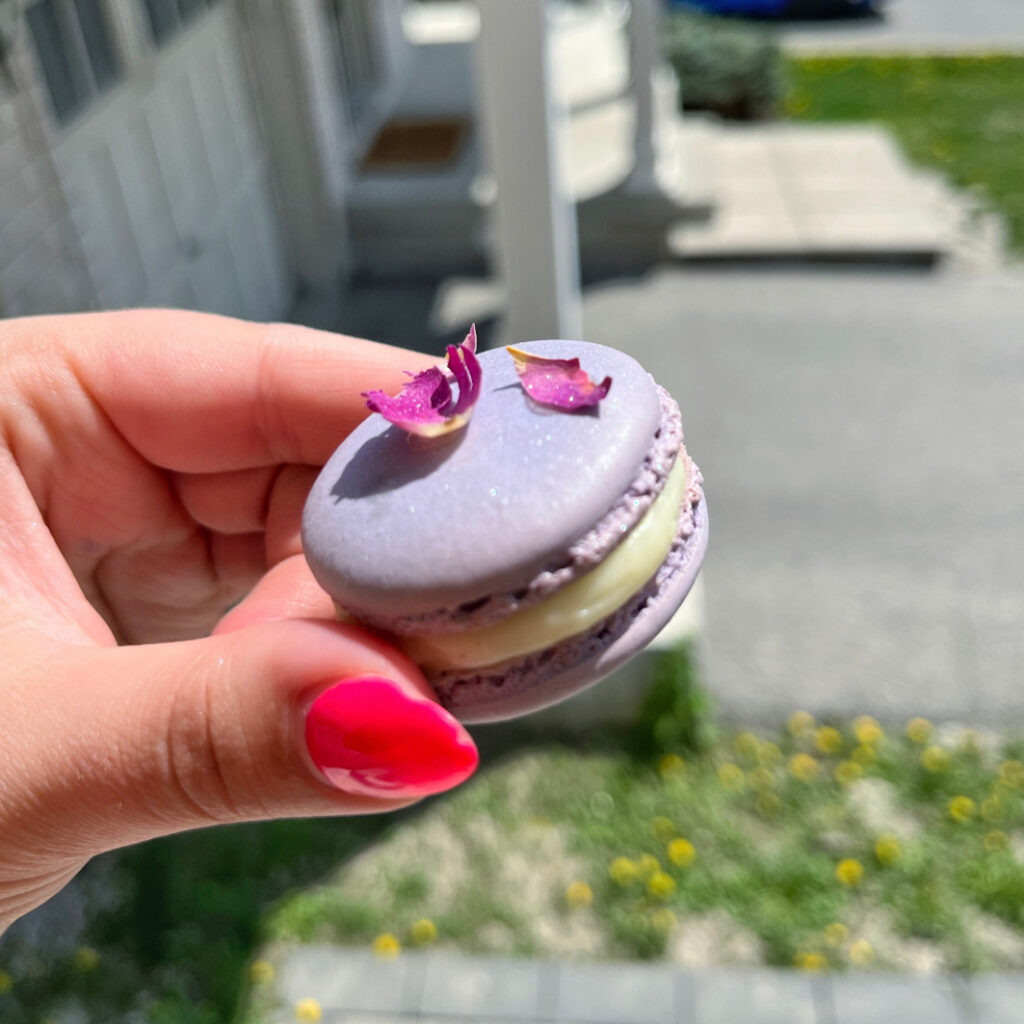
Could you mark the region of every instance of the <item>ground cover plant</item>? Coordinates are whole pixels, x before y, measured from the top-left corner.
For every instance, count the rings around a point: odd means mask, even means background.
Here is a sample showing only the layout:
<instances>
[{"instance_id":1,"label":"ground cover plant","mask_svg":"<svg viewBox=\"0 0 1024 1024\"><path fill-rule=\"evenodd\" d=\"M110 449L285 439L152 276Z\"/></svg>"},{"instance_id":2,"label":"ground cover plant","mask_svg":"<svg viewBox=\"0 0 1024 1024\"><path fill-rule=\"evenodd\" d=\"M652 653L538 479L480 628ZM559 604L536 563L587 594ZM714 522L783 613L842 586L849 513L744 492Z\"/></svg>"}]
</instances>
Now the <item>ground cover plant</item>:
<instances>
[{"instance_id":1,"label":"ground cover plant","mask_svg":"<svg viewBox=\"0 0 1024 1024\"><path fill-rule=\"evenodd\" d=\"M786 114L792 119L835 122L867 120L881 122L891 128L914 161L941 170L954 184L973 190L1003 212L1016 250L1024 249L1024 178L1019 171L1024 162L1024 57L997 55L960 56L824 57L792 57L786 62L790 87L785 103Z\"/></svg>"}]
</instances>

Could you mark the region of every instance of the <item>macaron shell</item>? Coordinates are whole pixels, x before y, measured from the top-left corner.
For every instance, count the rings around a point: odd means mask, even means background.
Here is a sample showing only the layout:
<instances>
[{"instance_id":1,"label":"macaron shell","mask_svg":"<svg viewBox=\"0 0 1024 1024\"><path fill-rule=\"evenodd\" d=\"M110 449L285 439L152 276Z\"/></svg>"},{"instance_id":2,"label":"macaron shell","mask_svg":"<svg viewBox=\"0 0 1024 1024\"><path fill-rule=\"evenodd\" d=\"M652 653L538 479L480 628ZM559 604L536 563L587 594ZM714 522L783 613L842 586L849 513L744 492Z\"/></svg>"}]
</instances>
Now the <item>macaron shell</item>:
<instances>
[{"instance_id":1,"label":"macaron shell","mask_svg":"<svg viewBox=\"0 0 1024 1024\"><path fill-rule=\"evenodd\" d=\"M483 391L469 425L457 434L432 441L410 437L378 415L371 416L340 446L321 473L307 501L303 523L303 548L316 578L335 600L356 612L383 618L424 613L519 589L540 572L557 567L573 543L588 532L628 489L649 451L662 414L652 378L629 355L603 346L571 341L539 341L519 346L527 351L553 358L578 358L593 380L612 376L611 393L593 410L569 412L538 406L521 388L511 356L503 350L482 353Z\"/></svg>"},{"instance_id":2,"label":"macaron shell","mask_svg":"<svg viewBox=\"0 0 1024 1024\"><path fill-rule=\"evenodd\" d=\"M448 709L466 725L501 721L525 715L560 702L600 681L643 650L665 626L681 605L697 578L708 544L708 515L704 495L694 510L694 531L686 541L679 565L637 615L627 629L608 646L559 674L547 676L540 673L526 684L496 698L489 688L468 683L459 686L457 699Z\"/></svg>"}]
</instances>

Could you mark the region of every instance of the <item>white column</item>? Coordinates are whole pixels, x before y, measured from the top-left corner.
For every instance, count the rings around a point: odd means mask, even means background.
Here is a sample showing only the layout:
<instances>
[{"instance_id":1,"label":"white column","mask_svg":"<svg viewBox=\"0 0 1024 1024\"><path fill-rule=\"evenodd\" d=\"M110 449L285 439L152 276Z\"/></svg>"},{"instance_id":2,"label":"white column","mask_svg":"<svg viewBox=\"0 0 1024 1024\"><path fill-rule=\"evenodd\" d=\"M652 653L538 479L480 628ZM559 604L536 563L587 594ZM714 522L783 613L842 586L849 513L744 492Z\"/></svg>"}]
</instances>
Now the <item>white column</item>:
<instances>
[{"instance_id":1,"label":"white column","mask_svg":"<svg viewBox=\"0 0 1024 1024\"><path fill-rule=\"evenodd\" d=\"M658 13L656 7L657 0L631 0L631 10L628 26L631 82L636 104L636 115L634 133L635 166L632 176L637 184L654 184L656 163L653 84L652 77L657 61L657 33Z\"/></svg>"},{"instance_id":2,"label":"white column","mask_svg":"<svg viewBox=\"0 0 1024 1024\"><path fill-rule=\"evenodd\" d=\"M497 186L495 249L507 293L507 308L502 341L508 343L544 338L581 338L582 323L575 210L567 194L557 163L556 131L562 115L552 97L544 0L479 0L481 26L477 49L478 112L487 158Z\"/></svg>"}]
</instances>

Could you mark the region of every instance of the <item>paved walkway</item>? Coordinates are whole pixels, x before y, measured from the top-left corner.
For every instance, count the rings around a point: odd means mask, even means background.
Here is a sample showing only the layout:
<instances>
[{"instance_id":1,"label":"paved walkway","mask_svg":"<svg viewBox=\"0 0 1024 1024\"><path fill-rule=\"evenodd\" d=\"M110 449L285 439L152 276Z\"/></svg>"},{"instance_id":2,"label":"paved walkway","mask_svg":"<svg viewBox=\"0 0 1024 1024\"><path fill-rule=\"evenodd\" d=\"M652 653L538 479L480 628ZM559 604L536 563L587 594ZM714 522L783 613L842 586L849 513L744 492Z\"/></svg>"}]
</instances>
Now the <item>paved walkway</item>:
<instances>
[{"instance_id":1,"label":"paved walkway","mask_svg":"<svg viewBox=\"0 0 1024 1024\"><path fill-rule=\"evenodd\" d=\"M992 975L972 978L855 973L810 975L771 969L710 970L692 974L663 964L627 963L586 963L471 957L449 953L405 954L391 962L376 961L370 953L325 946L287 948L276 960L276 992L281 1012L288 1012L300 999L315 998L323 1010L323 1024L403 1024L407 1022L506 1024L529 1021L565 1024L1020 1024L1024 1010L1024 976Z\"/></svg>"}]
</instances>

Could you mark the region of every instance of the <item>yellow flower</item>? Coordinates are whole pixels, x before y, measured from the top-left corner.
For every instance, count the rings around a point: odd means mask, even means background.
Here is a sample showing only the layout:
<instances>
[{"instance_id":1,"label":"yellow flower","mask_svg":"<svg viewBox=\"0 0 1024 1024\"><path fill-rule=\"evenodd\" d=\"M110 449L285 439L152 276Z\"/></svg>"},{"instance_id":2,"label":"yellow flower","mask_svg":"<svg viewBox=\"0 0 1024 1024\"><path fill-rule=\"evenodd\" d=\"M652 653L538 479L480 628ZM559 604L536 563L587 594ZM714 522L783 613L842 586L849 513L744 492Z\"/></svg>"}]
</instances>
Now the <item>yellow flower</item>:
<instances>
[{"instance_id":1,"label":"yellow flower","mask_svg":"<svg viewBox=\"0 0 1024 1024\"><path fill-rule=\"evenodd\" d=\"M653 819L651 824L654 835L660 840L664 842L672 838L678 831L674 822L669 818L662 816L658 816Z\"/></svg>"},{"instance_id":2,"label":"yellow flower","mask_svg":"<svg viewBox=\"0 0 1024 1024\"><path fill-rule=\"evenodd\" d=\"M91 947L83 946L76 949L73 959L75 969L83 973L87 973L97 968L100 961L99 955L96 950Z\"/></svg>"},{"instance_id":3,"label":"yellow flower","mask_svg":"<svg viewBox=\"0 0 1024 1024\"><path fill-rule=\"evenodd\" d=\"M968 821L973 818L976 810L975 802L967 796L960 795L952 798L949 803L948 808L949 816L955 821L959 823L963 823Z\"/></svg>"},{"instance_id":4,"label":"yellow flower","mask_svg":"<svg viewBox=\"0 0 1024 1024\"><path fill-rule=\"evenodd\" d=\"M652 875L649 880L647 885L648 891L653 897L660 899L666 899L676 890L676 883L674 879L664 871L659 870Z\"/></svg>"},{"instance_id":5,"label":"yellow flower","mask_svg":"<svg viewBox=\"0 0 1024 1024\"><path fill-rule=\"evenodd\" d=\"M980 812L982 819L988 822L993 822L999 820L1002 815L1002 803L999 797L995 796L991 796L982 801L980 807Z\"/></svg>"},{"instance_id":6,"label":"yellow flower","mask_svg":"<svg viewBox=\"0 0 1024 1024\"><path fill-rule=\"evenodd\" d=\"M789 771L796 778L809 783L817 777L819 769L819 763L814 757L805 753L798 753L791 757L789 763Z\"/></svg>"},{"instance_id":7,"label":"yellow flower","mask_svg":"<svg viewBox=\"0 0 1024 1024\"><path fill-rule=\"evenodd\" d=\"M853 731L857 741L861 744L869 746L877 745L884 737L884 733L880 725L872 716L862 715L855 719L853 725Z\"/></svg>"},{"instance_id":8,"label":"yellow flower","mask_svg":"<svg viewBox=\"0 0 1024 1024\"><path fill-rule=\"evenodd\" d=\"M252 962L249 968L249 978L252 983L258 985L266 984L273 980L275 972L272 964L263 958Z\"/></svg>"},{"instance_id":9,"label":"yellow flower","mask_svg":"<svg viewBox=\"0 0 1024 1024\"><path fill-rule=\"evenodd\" d=\"M661 865L659 860L649 853L645 853L640 856L638 863L639 873L644 877L649 878L661 870Z\"/></svg>"},{"instance_id":10,"label":"yellow flower","mask_svg":"<svg viewBox=\"0 0 1024 1024\"><path fill-rule=\"evenodd\" d=\"M770 817L776 814L781 808L781 800L775 792L765 791L758 794L755 804L757 812L765 817Z\"/></svg>"},{"instance_id":11,"label":"yellow flower","mask_svg":"<svg viewBox=\"0 0 1024 1024\"><path fill-rule=\"evenodd\" d=\"M758 790L764 790L773 788L775 784L775 776L769 769L762 767L756 767L749 772L747 777L752 787Z\"/></svg>"},{"instance_id":12,"label":"yellow flower","mask_svg":"<svg viewBox=\"0 0 1024 1024\"><path fill-rule=\"evenodd\" d=\"M905 733L908 739L915 743L922 744L926 744L931 737L933 730L933 726L926 718L916 717L909 721L906 727Z\"/></svg>"},{"instance_id":13,"label":"yellow flower","mask_svg":"<svg viewBox=\"0 0 1024 1024\"><path fill-rule=\"evenodd\" d=\"M798 969L810 972L818 972L824 969L827 965L827 960L823 954L816 952L798 952L794 957L794 966Z\"/></svg>"},{"instance_id":14,"label":"yellow flower","mask_svg":"<svg viewBox=\"0 0 1024 1024\"><path fill-rule=\"evenodd\" d=\"M634 861L624 856L620 856L613 859L609 867L609 874L612 880L621 886L625 886L637 880L640 874L639 865Z\"/></svg>"},{"instance_id":15,"label":"yellow flower","mask_svg":"<svg viewBox=\"0 0 1024 1024\"><path fill-rule=\"evenodd\" d=\"M685 773L686 768L686 764L683 758L677 754L673 753L662 755L658 764L658 769L661 776L666 779L675 778L680 776Z\"/></svg>"},{"instance_id":16,"label":"yellow flower","mask_svg":"<svg viewBox=\"0 0 1024 1024\"><path fill-rule=\"evenodd\" d=\"M593 900L593 894L590 886L584 881L577 880L570 883L566 890L566 901L568 906L571 910L580 909L589 906Z\"/></svg>"},{"instance_id":17,"label":"yellow flower","mask_svg":"<svg viewBox=\"0 0 1024 1024\"><path fill-rule=\"evenodd\" d=\"M295 1006L295 1015L296 1019L304 1024L316 1024L322 1019L322 1011L319 1003L316 999L309 997L298 1000Z\"/></svg>"},{"instance_id":18,"label":"yellow flower","mask_svg":"<svg viewBox=\"0 0 1024 1024\"><path fill-rule=\"evenodd\" d=\"M1009 759L1002 762L999 767L998 772L999 780L1006 785L1015 788L1024 788L1024 764L1018 760Z\"/></svg>"},{"instance_id":19,"label":"yellow flower","mask_svg":"<svg viewBox=\"0 0 1024 1024\"><path fill-rule=\"evenodd\" d=\"M869 764L877 760L877 750L872 746L864 744L858 744L852 751L850 756L853 761L861 766Z\"/></svg>"},{"instance_id":20,"label":"yellow flower","mask_svg":"<svg viewBox=\"0 0 1024 1024\"><path fill-rule=\"evenodd\" d=\"M846 926L840 922L833 922L824 928L824 935L827 945L834 948L838 948L845 942L848 935L848 930Z\"/></svg>"},{"instance_id":21,"label":"yellow flower","mask_svg":"<svg viewBox=\"0 0 1024 1024\"><path fill-rule=\"evenodd\" d=\"M418 946L427 945L435 941L438 936L438 929L433 921L425 917L419 919L411 925L410 934L410 938L413 943Z\"/></svg>"},{"instance_id":22,"label":"yellow flower","mask_svg":"<svg viewBox=\"0 0 1024 1024\"><path fill-rule=\"evenodd\" d=\"M851 944L848 953L849 960L853 965L861 967L867 966L874 960L874 951L870 943L864 939L858 939Z\"/></svg>"},{"instance_id":23,"label":"yellow flower","mask_svg":"<svg viewBox=\"0 0 1024 1024\"><path fill-rule=\"evenodd\" d=\"M991 830L985 835L984 844L986 851L990 852L994 852L1006 849L1009 844L1009 839L1005 832L998 830Z\"/></svg>"},{"instance_id":24,"label":"yellow flower","mask_svg":"<svg viewBox=\"0 0 1024 1024\"><path fill-rule=\"evenodd\" d=\"M950 760L950 756L949 752L940 746L933 745L925 748L921 755L920 760L921 764L927 771L935 773L943 771L949 766Z\"/></svg>"},{"instance_id":25,"label":"yellow flower","mask_svg":"<svg viewBox=\"0 0 1024 1024\"><path fill-rule=\"evenodd\" d=\"M692 863L695 857L695 849L691 842L684 838L676 838L669 843L667 849L668 858L675 866L684 867Z\"/></svg>"},{"instance_id":26,"label":"yellow flower","mask_svg":"<svg viewBox=\"0 0 1024 1024\"><path fill-rule=\"evenodd\" d=\"M0 995L4 995L10 992L13 988L14 984L13 979L10 974L0 969Z\"/></svg>"},{"instance_id":27,"label":"yellow flower","mask_svg":"<svg viewBox=\"0 0 1024 1024\"><path fill-rule=\"evenodd\" d=\"M879 863L885 866L893 865L902 855L902 847L899 841L896 837L889 835L878 837L875 846L875 856Z\"/></svg>"},{"instance_id":28,"label":"yellow flower","mask_svg":"<svg viewBox=\"0 0 1024 1024\"><path fill-rule=\"evenodd\" d=\"M798 710L791 715L788 721L788 728L792 736L799 738L807 735L815 728L815 720L813 716L805 711Z\"/></svg>"},{"instance_id":29,"label":"yellow flower","mask_svg":"<svg viewBox=\"0 0 1024 1024\"><path fill-rule=\"evenodd\" d=\"M396 958L400 954L401 945L396 936L392 933L382 933L373 940L372 947L373 952L379 959L388 960Z\"/></svg>"},{"instance_id":30,"label":"yellow flower","mask_svg":"<svg viewBox=\"0 0 1024 1024\"><path fill-rule=\"evenodd\" d=\"M675 914L669 908L663 907L657 909L651 914L650 921L653 928L658 932L664 934L670 933L674 928L677 922Z\"/></svg>"},{"instance_id":31,"label":"yellow flower","mask_svg":"<svg viewBox=\"0 0 1024 1024\"><path fill-rule=\"evenodd\" d=\"M863 775L863 769L861 765L854 761L850 760L846 760L838 763L835 768L835 776L837 781L843 785L849 785L858 779Z\"/></svg>"},{"instance_id":32,"label":"yellow flower","mask_svg":"<svg viewBox=\"0 0 1024 1024\"><path fill-rule=\"evenodd\" d=\"M863 875L863 866L858 860L850 858L845 858L838 863L835 870L835 875L837 879L841 884L852 887L859 884Z\"/></svg>"},{"instance_id":33,"label":"yellow flower","mask_svg":"<svg viewBox=\"0 0 1024 1024\"><path fill-rule=\"evenodd\" d=\"M760 741L756 735L748 731L740 733L736 736L733 742L733 748L737 755L752 760L757 758L760 746Z\"/></svg>"},{"instance_id":34,"label":"yellow flower","mask_svg":"<svg viewBox=\"0 0 1024 1024\"><path fill-rule=\"evenodd\" d=\"M828 755L833 755L837 754L842 750L843 742L842 735L838 729L830 726L823 726L818 728L815 734L815 745L819 752Z\"/></svg>"},{"instance_id":35,"label":"yellow flower","mask_svg":"<svg viewBox=\"0 0 1024 1024\"><path fill-rule=\"evenodd\" d=\"M772 766L781 763L783 757L781 749L774 742L766 741L759 745L756 756L758 763L764 766Z\"/></svg>"},{"instance_id":36,"label":"yellow flower","mask_svg":"<svg viewBox=\"0 0 1024 1024\"><path fill-rule=\"evenodd\" d=\"M732 791L737 791L743 787L745 782L745 775L742 769L734 763L730 762L726 762L719 767L717 773L720 784L726 789Z\"/></svg>"}]
</instances>

